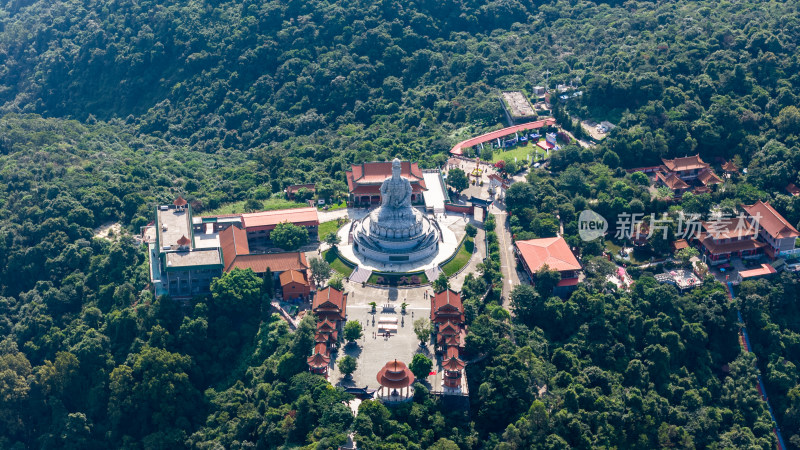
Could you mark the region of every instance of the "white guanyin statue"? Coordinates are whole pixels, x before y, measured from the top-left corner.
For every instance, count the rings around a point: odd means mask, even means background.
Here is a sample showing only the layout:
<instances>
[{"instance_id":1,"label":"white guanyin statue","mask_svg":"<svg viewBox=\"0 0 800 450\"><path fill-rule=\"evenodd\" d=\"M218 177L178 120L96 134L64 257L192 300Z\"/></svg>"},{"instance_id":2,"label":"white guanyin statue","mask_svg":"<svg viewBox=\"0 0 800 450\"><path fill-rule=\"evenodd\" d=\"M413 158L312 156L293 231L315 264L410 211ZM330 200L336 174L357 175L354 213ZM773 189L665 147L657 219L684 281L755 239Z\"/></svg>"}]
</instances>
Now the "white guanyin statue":
<instances>
[{"instance_id":1,"label":"white guanyin statue","mask_svg":"<svg viewBox=\"0 0 800 450\"><path fill-rule=\"evenodd\" d=\"M380 190L382 197L382 207L394 209L407 208L411 208L411 201L412 189L409 181L401 176L401 161L395 157L392 163L392 174L391 178L387 178L382 184Z\"/></svg>"}]
</instances>

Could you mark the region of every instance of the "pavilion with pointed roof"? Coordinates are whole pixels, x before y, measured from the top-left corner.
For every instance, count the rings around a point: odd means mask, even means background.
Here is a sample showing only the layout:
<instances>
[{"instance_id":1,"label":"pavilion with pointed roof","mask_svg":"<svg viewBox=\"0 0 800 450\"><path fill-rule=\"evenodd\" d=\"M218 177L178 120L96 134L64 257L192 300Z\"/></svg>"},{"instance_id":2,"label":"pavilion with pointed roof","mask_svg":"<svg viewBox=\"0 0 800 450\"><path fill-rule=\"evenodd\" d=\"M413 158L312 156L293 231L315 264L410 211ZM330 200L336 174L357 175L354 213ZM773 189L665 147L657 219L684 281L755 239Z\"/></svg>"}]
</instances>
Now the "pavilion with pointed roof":
<instances>
[{"instance_id":1,"label":"pavilion with pointed roof","mask_svg":"<svg viewBox=\"0 0 800 450\"><path fill-rule=\"evenodd\" d=\"M173 203L176 207L181 208L185 207L188 203L182 196L179 196Z\"/></svg>"},{"instance_id":2,"label":"pavilion with pointed roof","mask_svg":"<svg viewBox=\"0 0 800 450\"><path fill-rule=\"evenodd\" d=\"M402 362L396 359L386 363L382 369L377 374L376 378L381 387L377 390L377 397L383 402L388 404L405 402L412 399L414 390L411 386L415 382L415 377L409 368Z\"/></svg>"},{"instance_id":3,"label":"pavilion with pointed roof","mask_svg":"<svg viewBox=\"0 0 800 450\"><path fill-rule=\"evenodd\" d=\"M446 358L442 362L442 369L445 373L443 379L443 387L445 390L460 391L462 384L462 375L467 363L459 358L458 349L454 347L449 347Z\"/></svg>"},{"instance_id":4,"label":"pavilion with pointed roof","mask_svg":"<svg viewBox=\"0 0 800 450\"><path fill-rule=\"evenodd\" d=\"M311 372L327 376L328 369L330 362L330 358L327 346L323 343L319 343L315 345L314 354L306 359Z\"/></svg>"}]
</instances>

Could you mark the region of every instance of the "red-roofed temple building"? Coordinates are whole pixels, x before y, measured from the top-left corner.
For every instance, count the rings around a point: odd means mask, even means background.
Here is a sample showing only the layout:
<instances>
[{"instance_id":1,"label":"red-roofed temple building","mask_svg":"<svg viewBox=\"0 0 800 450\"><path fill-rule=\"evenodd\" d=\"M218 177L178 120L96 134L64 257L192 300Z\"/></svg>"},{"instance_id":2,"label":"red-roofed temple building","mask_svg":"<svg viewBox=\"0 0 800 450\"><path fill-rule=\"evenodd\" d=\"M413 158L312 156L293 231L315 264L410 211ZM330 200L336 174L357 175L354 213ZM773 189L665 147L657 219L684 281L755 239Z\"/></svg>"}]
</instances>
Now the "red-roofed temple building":
<instances>
[{"instance_id":1,"label":"red-roofed temple building","mask_svg":"<svg viewBox=\"0 0 800 450\"><path fill-rule=\"evenodd\" d=\"M244 269L250 269L259 274L265 273L268 267L277 278L283 271L292 270L307 273L309 265L303 252L294 252L259 254L251 254L245 230L235 226L231 226L219 233L220 245L222 252L225 270L227 272L235 268Z\"/></svg>"},{"instance_id":2,"label":"red-roofed temple building","mask_svg":"<svg viewBox=\"0 0 800 450\"><path fill-rule=\"evenodd\" d=\"M320 348L319 345L324 343L326 356L330 349L337 345L338 341L339 331L343 328L343 324L346 319L346 312L347 294L331 287L327 287L318 292L313 301L312 306L312 310L318 319L315 337L315 351ZM309 359L309 365L312 372L315 370Z\"/></svg>"},{"instance_id":3,"label":"red-roofed temple building","mask_svg":"<svg viewBox=\"0 0 800 450\"><path fill-rule=\"evenodd\" d=\"M385 179L392 177L392 162L386 162L372 162L353 165L346 173L351 203L363 205L381 204L380 188ZM423 192L427 190L422 171L417 164L404 160L401 164L401 176L409 180L412 188L411 203L418 203L423 201Z\"/></svg>"},{"instance_id":4,"label":"red-roofed temple building","mask_svg":"<svg viewBox=\"0 0 800 450\"><path fill-rule=\"evenodd\" d=\"M442 353L442 369L443 373L442 386L444 394L460 394L462 390L462 377L465 364L460 358L460 353L464 347L466 332L464 325L464 310L460 294L447 288L431 297L431 305L430 320L434 324L436 336L436 351Z\"/></svg>"},{"instance_id":5,"label":"red-roofed temple building","mask_svg":"<svg viewBox=\"0 0 800 450\"><path fill-rule=\"evenodd\" d=\"M431 297L431 306L430 319L432 323L439 323L452 322L456 324L460 324L464 323L464 316L462 303L460 294L448 289Z\"/></svg>"},{"instance_id":6,"label":"red-roofed temple building","mask_svg":"<svg viewBox=\"0 0 800 450\"><path fill-rule=\"evenodd\" d=\"M752 205L743 205L745 213L740 217L721 218L701 223L703 229L696 238L701 249L706 256L709 264L714 265L724 263L735 257L754 258L764 254L772 259L777 259L783 254L789 254L796 253L795 244L796 239L800 236L800 232L794 227L767 202L758 201Z\"/></svg>"},{"instance_id":7,"label":"red-roofed temple building","mask_svg":"<svg viewBox=\"0 0 800 450\"><path fill-rule=\"evenodd\" d=\"M568 245L564 238L560 237L542 238L515 242L516 253L531 281L535 283L537 271L546 266L551 270L559 272L562 279L554 289L554 295L564 295L575 289L578 283L580 274L583 268Z\"/></svg>"},{"instance_id":8,"label":"red-roofed temple building","mask_svg":"<svg viewBox=\"0 0 800 450\"><path fill-rule=\"evenodd\" d=\"M242 214L242 224L247 233L248 240L251 246L255 247L266 248L271 247L270 234L279 223L287 222L297 226L304 227L308 230L309 239L313 241L318 239L318 231L319 221L317 209L312 207L267 211Z\"/></svg>"},{"instance_id":9,"label":"red-roofed temple building","mask_svg":"<svg viewBox=\"0 0 800 450\"><path fill-rule=\"evenodd\" d=\"M291 269L280 274L279 279L284 300L296 299L307 300L310 294L310 284L305 273Z\"/></svg>"},{"instance_id":10,"label":"red-roofed temple building","mask_svg":"<svg viewBox=\"0 0 800 450\"><path fill-rule=\"evenodd\" d=\"M764 251L770 257L774 259L778 257L783 252L795 252L795 241L800 235L797 229L793 226L767 202L758 201L752 205L746 205L743 207L755 225L756 221L759 229L758 237L759 241L765 243Z\"/></svg>"},{"instance_id":11,"label":"red-roofed temple building","mask_svg":"<svg viewBox=\"0 0 800 450\"><path fill-rule=\"evenodd\" d=\"M714 173L709 164L705 163L697 154L693 156L671 159L672 160L662 159L663 164L656 173L656 185L665 186L672 190L675 196L679 197L685 192L691 190L696 194L706 193L711 192L713 186L722 183L722 180Z\"/></svg>"}]
</instances>

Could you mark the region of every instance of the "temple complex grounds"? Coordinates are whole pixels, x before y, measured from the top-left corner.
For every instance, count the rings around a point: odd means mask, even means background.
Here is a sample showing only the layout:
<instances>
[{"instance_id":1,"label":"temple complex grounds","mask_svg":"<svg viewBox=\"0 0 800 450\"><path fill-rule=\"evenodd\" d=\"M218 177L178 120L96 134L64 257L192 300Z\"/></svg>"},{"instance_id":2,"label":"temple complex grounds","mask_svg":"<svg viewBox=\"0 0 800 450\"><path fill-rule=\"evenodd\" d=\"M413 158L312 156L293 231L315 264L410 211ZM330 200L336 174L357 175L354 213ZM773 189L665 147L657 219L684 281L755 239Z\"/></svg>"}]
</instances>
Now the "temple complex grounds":
<instances>
[{"instance_id":1,"label":"temple complex grounds","mask_svg":"<svg viewBox=\"0 0 800 450\"><path fill-rule=\"evenodd\" d=\"M365 335L354 344L349 345L341 344L338 351L332 355L332 361L328 378L331 384L347 387L367 387L375 389L379 387L376 378L378 371L390 360L397 359L409 365L417 352L423 353L433 361L433 370L438 373L423 380L418 380L433 390L441 390L442 377L441 356L435 357L433 342L428 342L425 347L420 347L419 342L413 330L413 321L421 317L430 318L430 299L424 293L433 294L433 289L430 285L409 288L379 287L364 285L350 281L345 281L345 291L348 292L347 319L361 322ZM460 292L465 276L471 272L477 272L477 266L485 256L485 233L480 223L471 222L479 228L475 240L475 249L472 257L461 272L449 279L450 288ZM377 335L373 339L373 332L377 333L381 316L395 317L397 321L397 332L386 338ZM346 380L338 370L338 360L349 354L357 359L357 370ZM460 236L465 236L464 228L468 222L458 215L450 214L445 220L451 227L462 230ZM371 313L372 307L368 304L374 301L377 305L375 314ZM407 303L406 314L402 314L401 304ZM467 384L463 381L462 388L467 393Z\"/></svg>"},{"instance_id":2,"label":"temple complex grounds","mask_svg":"<svg viewBox=\"0 0 800 450\"><path fill-rule=\"evenodd\" d=\"M472 217L456 213L444 213L435 215L442 233L443 242L439 242L439 251L435 255L413 263L386 263L362 257L354 253L350 238L350 222L338 230L341 243L338 247L341 256L363 268L374 271L408 272L431 269L448 260L456 251L465 234L465 227ZM365 216L367 211L359 213L354 211L356 218Z\"/></svg>"}]
</instances>

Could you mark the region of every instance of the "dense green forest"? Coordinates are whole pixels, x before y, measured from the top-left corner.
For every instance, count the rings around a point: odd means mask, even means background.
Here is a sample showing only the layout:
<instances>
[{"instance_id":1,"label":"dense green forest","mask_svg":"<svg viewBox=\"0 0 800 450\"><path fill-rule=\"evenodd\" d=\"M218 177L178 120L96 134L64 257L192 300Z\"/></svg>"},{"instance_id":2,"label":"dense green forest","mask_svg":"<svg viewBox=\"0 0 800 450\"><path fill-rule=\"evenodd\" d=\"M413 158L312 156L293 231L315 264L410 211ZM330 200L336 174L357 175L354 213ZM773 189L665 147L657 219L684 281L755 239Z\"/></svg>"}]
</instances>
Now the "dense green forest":
<instances>
[{"instance_id":1,"label":"dense green forest","mask_svg":"<svg viewBox=\"0 0 800 450\"><path fill-rule=\"evenodd\" d=\"M800 4L788 1L587 2L574 0L322 1L205 2L0 0L0 448L337 448L352 429L363 448L512 449L535 448L774 448L772 422L755 389L756 369L761 370L787 444L800 449L800 315L796 277L742 284L735 303L728 302L723 286L710 280L686 296L658 283L644 270L631 293L607 287L601 241L579 242L574 214L590 203L607 218L621 212L676 212L676 206L652 193L620 168L655 164L661 156L739 157L749 173L712 195L685 195L678 207L704 213L714 204L733 212L739 203L767 199L793 224L800 222L800 198L783 195L786 183L800 181L800 112L797 108L800 83ZM144 251L129 235L152 220L153 207L181 193L201 212L235 201L270 198L292 183L313 181L342 193L348 164L402 156L429 168L442 164L452 143L499 126L504 116L496 92L545 84L574 84L586 94L554 112L566 129L573 119L607 119L619 126L592 150L570 146L553 156L550 173L536 172L511 192L509 225L518 236L552 236L562 219L569 244L581 248L588 281L565 302L527 287L514 291L515 317L500 307L498 237L488 231L489 257L464 285L468 330L467 350L483 359L468 366L471 414L453 411L418 387L414 403L390 410L377 402L365 402L355 420L342 402L349 396L306 372L305 359L313 341L313 322L307 320L292 334L284 322L264 312L260 282L247 272L231 272L215 283L213 296L181 304L151 295ZM743 312L758 360L738 351L735 307ZM93 228L118 220L126 231L109 239L94 238Z\"/></svg>"}]
</instances>

